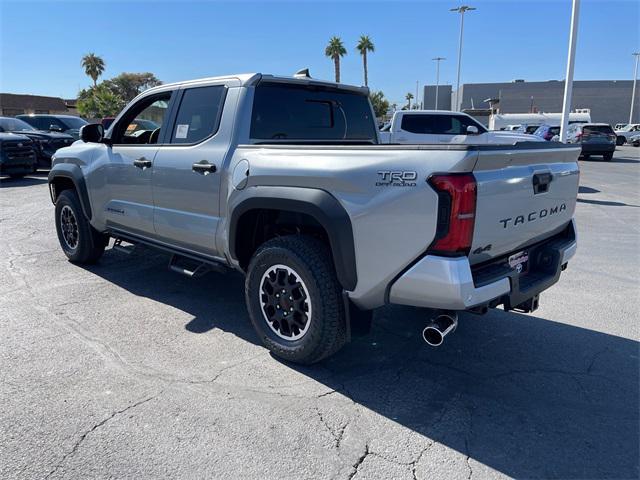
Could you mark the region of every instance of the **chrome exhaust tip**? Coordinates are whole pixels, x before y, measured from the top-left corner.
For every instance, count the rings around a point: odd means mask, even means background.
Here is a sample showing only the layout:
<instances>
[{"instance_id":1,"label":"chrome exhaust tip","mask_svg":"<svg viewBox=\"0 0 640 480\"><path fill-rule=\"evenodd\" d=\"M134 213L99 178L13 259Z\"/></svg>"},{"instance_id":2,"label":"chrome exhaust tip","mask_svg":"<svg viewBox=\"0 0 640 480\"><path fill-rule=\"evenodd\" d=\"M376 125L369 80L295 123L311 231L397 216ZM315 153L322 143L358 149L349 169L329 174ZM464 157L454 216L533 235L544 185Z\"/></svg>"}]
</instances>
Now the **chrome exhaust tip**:
<instances>
[{"instance_id":1,"label":"chrome exhaust tip","mask_svg":"<svg viewBox=\"0 0 640 480\"><path fill-rule=\"evenodd\" d=\"M435 347L442 345L445 337L456 329L458 320L457 314L453 312L449 312L440 314L434 318L432 320L423 330L422 335L425 342L429 345Z\"/></svg>"}]
</instances>

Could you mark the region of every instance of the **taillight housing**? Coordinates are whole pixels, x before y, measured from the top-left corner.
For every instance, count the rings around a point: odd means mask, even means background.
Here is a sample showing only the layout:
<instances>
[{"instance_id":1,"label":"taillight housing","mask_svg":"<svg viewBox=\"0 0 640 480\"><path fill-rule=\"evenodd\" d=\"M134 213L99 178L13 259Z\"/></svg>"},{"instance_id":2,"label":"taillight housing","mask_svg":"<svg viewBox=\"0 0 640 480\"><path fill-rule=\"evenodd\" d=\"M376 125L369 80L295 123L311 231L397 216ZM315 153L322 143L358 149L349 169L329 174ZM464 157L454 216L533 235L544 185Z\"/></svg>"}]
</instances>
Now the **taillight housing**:
<instances>
[{"instance_id":1,"label":"taillight housing","mask_svg":"<svg viewBox=\"0 0 640 480\"><path fill-rule=\"evenodd\" d=\"M475 177L469 173L462 174L435 174L427 180L438 195L438 215L436 236L429 249L430 253L449 256L462 255L467 255L471 248L475 223L477 188Z\"/></svg>"}]
</instances>

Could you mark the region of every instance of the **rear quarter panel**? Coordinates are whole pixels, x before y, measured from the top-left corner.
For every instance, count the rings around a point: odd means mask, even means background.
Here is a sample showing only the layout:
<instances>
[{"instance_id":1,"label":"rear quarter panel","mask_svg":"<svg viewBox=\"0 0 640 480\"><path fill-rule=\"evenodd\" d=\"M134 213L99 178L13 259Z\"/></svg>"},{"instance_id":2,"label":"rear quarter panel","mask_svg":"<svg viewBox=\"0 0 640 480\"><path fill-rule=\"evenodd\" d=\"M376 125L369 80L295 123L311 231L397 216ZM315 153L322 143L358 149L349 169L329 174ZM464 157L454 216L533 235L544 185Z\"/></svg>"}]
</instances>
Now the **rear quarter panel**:
<instances>
[{"instance_id":1,"label":"rear quarter panel","mask_svg":"<svg viewBox=\"0 0 640 480\"><path fill-rule=\"evenodd\" d=\"M264 146L238 146L227 170L231 172L240 161L247 161L250 173L245 188L256 186L285 186L320 189L329 192L340 202L350 217L354 234L358 283L349 296L361 307L373 308L384 304L386 285L428 247L435 235L437 196L427 183L427 179L433 172L471 171L478 152L419 146L404 147L379 145L362 147ZM385 184L382 172L415 172L416 179L403 185ZM232 178L227 176L227 201L235 194ZM223 230L222 238L228 238L228 232Z\"/></svg>"}]
</instances>

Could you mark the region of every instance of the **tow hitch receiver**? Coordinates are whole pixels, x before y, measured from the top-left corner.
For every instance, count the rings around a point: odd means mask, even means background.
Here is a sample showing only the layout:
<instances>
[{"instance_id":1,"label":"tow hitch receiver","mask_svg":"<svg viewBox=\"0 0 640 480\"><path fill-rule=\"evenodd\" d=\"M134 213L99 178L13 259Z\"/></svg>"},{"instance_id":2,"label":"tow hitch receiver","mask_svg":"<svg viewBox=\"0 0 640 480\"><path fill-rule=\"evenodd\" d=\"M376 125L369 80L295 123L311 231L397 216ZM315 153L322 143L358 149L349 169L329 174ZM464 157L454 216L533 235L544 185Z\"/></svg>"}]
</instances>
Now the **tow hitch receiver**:
<instances>
[{"instance_id":1,"label":"tow hitch receiver","mask_svg":"<svg viewBox=\"0 0 640 480\"><path fill-rule=\"evenodd\" d=\"M512 310L523 313L529 313L534 311L538 309L539 303L539 294L537 294L516 306Z\"/></svg>"}]
</instances>

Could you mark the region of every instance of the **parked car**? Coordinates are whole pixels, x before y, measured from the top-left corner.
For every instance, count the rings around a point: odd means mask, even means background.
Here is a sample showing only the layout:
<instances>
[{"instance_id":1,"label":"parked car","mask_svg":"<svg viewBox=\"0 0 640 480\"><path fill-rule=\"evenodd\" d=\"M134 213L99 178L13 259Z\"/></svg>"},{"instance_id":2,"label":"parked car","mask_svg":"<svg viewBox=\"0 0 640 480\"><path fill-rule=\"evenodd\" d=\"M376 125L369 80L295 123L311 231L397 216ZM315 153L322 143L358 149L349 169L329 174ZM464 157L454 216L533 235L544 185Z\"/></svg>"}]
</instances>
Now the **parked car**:
<instances>
[{"instance_id":1,"label":"parked car","mask_svg":"<svg viewBox=\"0 0 640 480\"><path fill-rule=\"evenodd\" d=\"M432 110L413 110L409 111L396 111L393 116L389 130L380 132L381 143L404 144L512 144L523 141L541 141L538 138L528 135L505 131L489 131L480 123L469 115L459 112Z\"/></svg>"},{"instance_id":2,"label":"parked car","mask_svg":"<svg viewBox=\"0 0 640 480\"><path fill-rule=\"evenodd\" d=\"M551 125L542 125L537 128L533 134L534 135L543 139L546 141L553 141L554 138L560 134L561 126Z\"/></svg>"},{"instance_id":3,"label":"parked car","mask_svg":"<svg viewBox=\"0 0 640 480\"><path fill-rule=\"evenodd\" d=\"M26 136L33 141L33 146L36 152L38 167L43 168L51 168L51 156L60 148L67 146L73 143L74 139L71 135L55 132L47 132L37 130L27 123L20 119L11 117L0 117L0 132L11 132Z\"/></svg>"},{"instance_id":4,"label":"parked car","mask_svg":"<svg viewBox=\"0 0 640 480\"><path fill-rule=\"evenodd\" d=\"M612 160L616 145L616 135L610 125L605 123L578 123L569 125L567 133L567 143L576 144L581 144L581 156L586 160L592 155L601 155L606 162Z\"/></svg>"},{"instance_id":5,"label":"parked car","mask_svg":"<svg viewBox=\"0 0 640 480\"><path fill-rule=\"evenodd\" d=\"M525 134L533 135L538 128L539 128L540 124L523 124L518 127L518 128L513 131L515 132Z\"/></svg>"},{"instance_id":6,"label":"parked car","mask_svg":"<svg viewBox=\"0 0 640 480\"><path fill-rule=\"evenodd\" d=\"M640 124L628 124L619 130L615 130L616 138L616 144L619 146L623 145L629 141L630 137L635 135L636 133L640 133Z\"/></svg>"},{"instance_id":7,"label":"parked car","mask_svg":"<svg viewBox=\"0 0 640 480\"><path fill-rule=\"evenodd\" d=\"M81 127L89 123L85 120L76 116L66 115L32 114L26 115L17 115L16 117L26 122L35 128L42 131L48 131L64 133L71 135L75 140L79 139L79 131Z\"/></svg>"},{"instance_id":8,"label":"parked car","mask_svg":"<svg viewBox=\"0 0 640 480\"><path fill-rule=\"evenodd\" d=\"M511 145L380 145L376 121L366 88L300 78L246 74L164 85L147 90L121 113L107 133L100 123L83 127L82 140L56 153L49 180L56 229L62 252L75 264L96 262L113 236L119 250L134 248L135 244L151 245L172 252L169 269L194 278L211 270L235 269L246 274L245 301L258 338L278 357L304 364L314 363L336 352L349 340L352 322L370 324L371 310L389 303L439 309L422 333L425 342L438 346L457 324L457 312L470 309L479 314L501 305L524 313L537 309L540 293L556 283L577 249L574 216L579 181L578 147L538 141ZM162 128L151 136L127 136L132 121L162 115ZM467 117L454 114L456 122L468 122Z\"/></svg>"},{"instance_id":9,"label":"parked car","mask_svg":"<svg viewBox=\"0 0 640 480\"><path fill-rule=\"evenodd\" d=\"M33 141L26 136L13 133L8 133L0 132L0 175L7 175L13 178L20 178L35 171L37 164L36 153L33 147Z\"/></svg>"}]
</instances>

